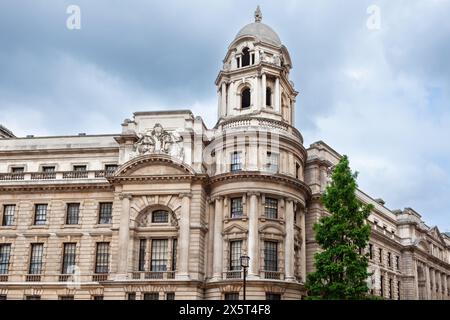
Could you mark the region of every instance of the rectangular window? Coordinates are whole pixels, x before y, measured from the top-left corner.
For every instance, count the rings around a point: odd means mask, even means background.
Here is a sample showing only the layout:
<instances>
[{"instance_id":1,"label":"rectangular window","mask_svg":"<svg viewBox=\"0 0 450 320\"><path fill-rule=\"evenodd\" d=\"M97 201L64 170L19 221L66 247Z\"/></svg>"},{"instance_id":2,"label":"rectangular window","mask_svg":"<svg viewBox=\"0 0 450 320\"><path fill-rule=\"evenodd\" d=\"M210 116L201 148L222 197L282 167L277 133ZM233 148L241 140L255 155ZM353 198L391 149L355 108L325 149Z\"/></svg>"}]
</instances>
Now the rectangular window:
<instances>
[{"instance_id":1,"label":"rectangular window","mask_svg":"<svg viewBox=\"0 0 450 320\"><path fill-rule=\"evenodd\" d=\"M152 223L168 223L168 215L169 217L168 211L162 210L157 210L152 212Z\"/></svg>"},{"instance_id":2,"label":"rectangular window","mask_svg":"<svg viewBox=\"0 0 450 320\"><path fill-rule=\"evenodd\" d=\"M388 260L388 265L390 268L392 264L391 259L391 252L388 252L388 258L387 256Z\"/></svg>"},{"instance_id":3,"label":"rectangular window","mask_svg":"<svg viewBox=\"0 0 450 320\"><path fill-rule=\"evenodd\" d=\"M77 225L79 220L79 214L80 204L78 203L68 203L67 205L66 224L69 225Z\"/></svg>"},{"instance_id":4,"label":"rectangular window","mask_svg":"<svg viewBox=\"0 0 450 320\"><path fill-rule=\"evenodd\" d=\"M279 168L279 154L274 153L270 152L267 152L267 157L266 170L274 173L278 172Z\"/></svg>"},{"instance_id":5,"label":"rectangular window","mask_svg":"<svg viewBox=\"0 0 450 320\"><path fill-rule=\"evenodd\" d=\"M153 293L144 293L143 301L144 300L159 300L159 293L155 292Z\"/></svg>"},{"instance_id":6,"label":"rectangular window","mask_svg":"<svg viewBox=\"0 0 450 320\"><path fill-rule=\"evenodd\" d=\"M231 241L230 244L230 258L229 256L230 261L229 270L232 271L241 270L240 258L241 256L242 241Z\"/></svg>"},{"instance_id":7,"label":"rectangular window","mask_svg":"<svg viewBox=\"0 0 450 320\"><path fill-rule=\"evenodd\" d=\"M274 293L266 292L266 300L281 300L281 295L279 294Z\"/></svg>"},{"instance_id":8,"label":"rectangular window","mask_svg":"<svg viewBox=\"0 0 450 320\"><path fill-rule=\"evenodd\" d=\"M296 179L299 179L300 168L300 164L298 163L296 163Z\"/></svg>"},{"instance_id":9,"label":"rectangular window","mask_svg":"<svg viewBox=\"0 0 450 320\"><path fill-rule=\"evenodd\" d=\"M7 295L0 295L0 300L7 300Z\"/></svg>"},{"instance_id":10,"label":"rectangular window","mask_svg":"<svg viewBox=\"0 0 450 320\"><path fill-rule=\"evenodd\" d=\"M225 293L224 296L224 300L239 300L239 292L228 292L230 293Z\"/></svg>"},{"instance_id":11,"label":"rectangular window","mask_svg":"<svg viewBox=\"0 0 450 320\"><path fill-rule=\"evenodd\" d=\"M75 272L76 256L76 243L64 243L63 255L62 274L72 274Z\"/></svg>"},{"instance_id":12,"label":"rectangular window","mask_svg":"<svg viewBox=\"0 0 450 320\"><path fill-rule=\"evenodd\" d=\"M58 299L61 300L74 300L74 296L72 295L61 295L63 296L59 296Z\"/></svg>"},{"instance_id":13,"label":"rectangular window","mask_svg":"<svg viewBox=\"0 0 450 320\"><path fill-rule=\"evenodd\" d=\"M0 244L0 274L8 274L9 270L10 255L11 249L11 244Z\"/></svg>"},{"instance_id":14,"label":"rectangular window","mask_svg":"<svg viewBox=\"0 0 450 320\"><path fill-rule=\"evenodd\" d=\"M42 172L55 172L55 166L43 166L42 168Z\"/></svg>"},{"instance_id":15,"label":"rectangular window","mask_svg":"<svg viewBox=\"0 0 450 320\"><path fill-rule=\"evenodd\" d=\"M3 216L2 222L2 226L12 226L14 223L14 218L16 205L4 205Z\"/></svg>"},{"instance_id":16,"label":"rectangular window","mask_svg":"<svg viewBox=\"0 0 450 320\"><path fill-rule=\"evenodd\" d=\"M111 202L108 202L104 203L100 203L99 210L99 224L111 224L112 222L112 204Z\"/></svg>"},{"instance_id":17,"label":"rectangular window","mask_svg":"<svg viewBox=\"0 0 450 320\"><path fill-rule=\"evenodd\" d=\"M109 242L98 242L97 245L96 252L96 256L95 273L108 273L109 271Z\"/></svg>"},{"instance_id":18,"label":"rectangular window","mask_svg":"<svg viewBox=\"0 0 450 320\"><path fill-rule=\"evenodd\" d=\"M393 283L392 279L389 279L389 299L392 299L393 297Z\"/></svg>"},{"instance_id":19,"label":"rectangular window","mask_svg":"<svg viewBox=\"0 0 450 320\"><path fill-rule=\"evenodd\" d=\"M264 244L264 266L266 271L278 271L278 243L273 241L265 241Z\"/></svg>"},{"instance_id":20,"label":"rectangular window","mask_svg":"<svg viewBox=\"0 0 450 320\"><path fill-rule=\"evenodd\" d=\"M237 218L242 217L243 213L242 198L232 198L231 201L231 218Z\"/></svg>"},{"instance_id":21,"label":"rectangular window","mask_svg":"<svg viewBox=\"0 0 450 320\"><path fill-rule=\"evenodd\" d=\"M175 293L173 292L167 292L166 295L166 300L175 300Z\"/></svg>"},{"instance_id":22,"label":"rectangular window","mask_svg":"<svg viewBox=\"0 0 450 320\"><path fill-rule=\"evenodd\" d=\"M372 260L373 258L373 245L369 243L369 259Z\"/></svg>"},{"instance_id":23,"label":"rectangular window","mask_svg":"<svg viewBox=\"0 0 450 320\"><path fill-rule=\"evenodd\" d=\"M12 167L11 170L12 173L23 173L24 171L24 167Z\"/></svg>"},{"instance_id":24,"label":"rectangular window","mask_svg":"<svg viewBox=\"0 0 450 320\"><path fill-rule=\"evenodd\" d=\"M87 166L85 165L74 165L73 167L73 171L87 171Z\"/></svg>"},{"instance_id":25,"label":"rectangular window","mask_svg":"<svg viewBox=\"0 0 450 320\"><path fill-rule=\"evenodd\" d=\"M242 152L236 152L238 151L231 153L231 172L235 172L243 170L242 169L242 165L241 158Z\"/></svg>"},{"instance_id":26,"label":"rectangular window","mask_svg":"<svg viewBox=\"0 0 450 320\"><path fill-rule=\"evenodd\" d=\"M383 263L383 252L382 248L379 248L379 263Z\"/></svg>"},{"instance_id":27,"label":"rectangular window","mask_svg":"<svg viewBox=\"0 0 450 320\"><path fill-rule=\"evenodd\" d=\"M172 271L174 271L176 270L177 262L177 239L173 239L172 248Z\"/></svg>"},{"instance_id":28,"label":"rectangular window","mask_svg":"<svg viewBox=\"0 0 450 320\"><path fill-rule=\"evenodd\" d=\"M400 265L399 267L400 260L399 256L396 256L396 269L399 270L400 270Z\"/></svg>"},{"instance_id":29,"label":"rectangular window","mask_svg":"<svg viewBox=\"0 0 450 320\"><path fill-rule=\"evenodd\" d=\"M384 296L384 278L381 274L380 279L380 294L383 298Z\"/></svg>"},{"instance_id":30,"label":"rectangular window","mask_svg":"<svg viewBox=\"0 0 450 320\"><path fill-rule=\"evenodd\" d=\"M93 295L92 298L94 300L104 300L104 296L102 295Z\"/></svg>"},{"instance_id":31,"label":"rectangular window","mask_svg":"<svg viewBox=\"0 0 450 320\"><path fill-rule=\"evenodd\" d=\"M39 295L28 295L24 297L26 298L24 299L29 300L41 300L41 296Z\"/></svg>"},{"instance_id":32,"label":"rectangular window","mask_svg":"<svg viewBox=\"0 0 450 320\"><path fill-rule=\"evenodd\" d=\"M167 270L167 266L168 244L168 240L166 239L158 239L160 240L153 239L152 241L151 256L151 271L155 271L160 272L165 271Z\"/></svg>"},{"instance_id":33,"label":"rectangular window","mask_svg":"<svg viewBox=\"0 0 450 320\"><path fill-rule=\"evenodd\" d=\"M35 217L34 224L37 225L45 225L46 221L47 211L48 205L46 204L36 204L35 207Z\"/></svg>"},{"instance_id":34,"label":"rectangular window","mask_svg":"<svg viewBox=\"0 0 450 320\"><path fill-rule=\"evenodd\" d=\"M131 292L127 293L127 300L136 300L136 293L134 292Z\"/></svg>"},{"instance_id":35,"label":"rectangular window","mask_svg":"<svg viewBox=\"0 0 450 320\"><path fill-rule=\"evenodd\" d=\"M269 198L265 198L265 216L270 219L277 219L278 217L278 201L277 199Z\"/></svg>"},{"instance_id":36,"label":"rectangular window","mask_svg":"<svg viewBox=\"0 0 450 320\"><path fill-rule=\"evenodd\" d=\"M146 239L140 239L139 246L139 261L138 270L141 271L145 271L146 252L146 249L147 243Z\"/></svg>"},{"instance_id":37,"label":"rectangular window","mask_svg":"<svg viewBox=\"0 0 450 320\"><path fill-rule=\"evenodd\" d=\"M397 283L397 299L400 300L401 300L401 283L399 280Z\"/></svg>"},{"instance_id":38,"label":"rectangular window","mask_svg":"<svg viewBox=\"0 0 450 320\"><path fill-rule=\"evenodd\" d=\"M42 272L43 248L43 244L41 243L35 243L31 244L31 252L29 270L29 274L41 274Z\"/></svg>"}]
</instances>

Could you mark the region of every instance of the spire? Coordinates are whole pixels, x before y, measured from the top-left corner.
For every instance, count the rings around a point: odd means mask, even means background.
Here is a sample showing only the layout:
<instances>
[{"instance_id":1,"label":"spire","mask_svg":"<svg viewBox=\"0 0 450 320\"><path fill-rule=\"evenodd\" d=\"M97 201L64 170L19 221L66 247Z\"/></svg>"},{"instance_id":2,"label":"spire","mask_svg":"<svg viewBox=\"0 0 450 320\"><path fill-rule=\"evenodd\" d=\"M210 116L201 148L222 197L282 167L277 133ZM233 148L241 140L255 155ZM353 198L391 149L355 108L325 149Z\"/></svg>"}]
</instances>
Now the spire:
<instances>
[{"instance_id":1,"label":"spire","mask_svg":"<svg viewBox=\"0 0 450 320\"><path fill-rule=\"evenodd\" d=\"M262 18L262 13L259 5L258 5L254 15L255 17L255 22L261 22Z\"/></svg>"}]
</instances>

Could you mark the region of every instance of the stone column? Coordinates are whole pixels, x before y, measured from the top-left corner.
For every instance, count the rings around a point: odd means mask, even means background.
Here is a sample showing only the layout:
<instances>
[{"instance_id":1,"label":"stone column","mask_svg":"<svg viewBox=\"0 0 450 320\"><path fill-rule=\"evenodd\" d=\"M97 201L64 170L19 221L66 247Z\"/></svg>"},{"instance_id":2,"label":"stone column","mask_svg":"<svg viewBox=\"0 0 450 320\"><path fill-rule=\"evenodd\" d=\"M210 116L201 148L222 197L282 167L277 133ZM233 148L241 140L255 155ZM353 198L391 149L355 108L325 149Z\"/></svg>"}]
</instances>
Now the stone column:
<instances>
[{"instance_id":1,"label":"stone column","mask_svg":"<svg viewBox=\"0 0 450 320\"><path fill-rule=\"evenodd\" d=\"M222 237L223 211L223 198L218 196L215 200L214 221L214 242L213 265L213 280L222 280L223 265L222 267L223 261L223 241Z\"/></svg>"},{"instance_id":2,"label":"stone column","mask_svg":"<svg viewBox=\"0 0 450 320\"><path fill-rule=\"evenodd\" d=\"M184 193L179 195L181 199L181 210L179 222L179 239L178 243L179 253L179 260L176 277L178 279L183 279L187 280L190 278L189 273L189 259L190 237L190 206L192 194L188 193Z\"/></svg>"},{"instance_id":3,"label":"stone column","mask_svg":"<svg viewBox=\"0 0 450 320\"><path fill-rule=\"evenodd\" d=\"M258 193L253 192L248 194L249 199L248 222L248 256L250 257L248 274L248 278L251 279L259 278L259 241L258 220L257 199Z\"/></svg>"},{"instance_id":4,"label":"stone column","mask_svg":"<svg viewBox=\"0 0 450 320\"><path fill-rule=\"evenodd\" d=\"M214 234L215 236L214 229L215 222L214 219L214 214L213 201L208 201L209 212L209 216L208 237L208 241L207 246L208 244L207 269L207 276L208 278L212 277L213 273L213 265L214 243Z\"/></svg>"},{"instance_id":5,"label":"stone column","mask_svg":"<svg viewBox=\"0 0 450 320\"><path fill-rule=\"evenodd\" d=\"M118 196L122 201L122 209L120 219L119 232L118 257L117 255L118 261L117 280L123 280L127 278L128 256L129 232L130 205L130 201L132 196L128 194L122 194Z\"/></svg>"},{"instance_id":6,"label":"stone column","mask_svg":"<svg viewBox=\"0 0 450 320\"><path fill-rule=\"evenodd\" d=\"M261 105L263 109L264 108L266 107L266 90L267 86L266 81L266 75L264 72L262 75L262 86L261 84L262 90L262 101Z\"/></svg>"},{"instance_id":7,"label":"stone column","mask_svg":"<svg viewBox=\"0 0 450 320\"><path fill-rule=\"evenodd\" d=\"M222 82L221 89L221 114L218 116L226 116L227 114L227 103L226 96L227 98L226 87L226 83L224 82Z\"/></svg>"},{"instance_id":8,"label":"stone column","mask_svg":"<svg viewBox=\"0 0 450 320\"><path fill-rule=\"evenodd\" d=\"M280 112L280 105L281 101L280 94L280 84L278 76L275 81L275 86L274 103L275 111L278 112Z\"/></svg>"},{"instance_id":9,"label":"stone column","mask_svg":"<svg viewBox=\"0 0 450 320\"><path fill-rule=\"evenodd\" d=\"M285 268L285 281L295 281L294 272L294 200L287 197L285 207L285 219L286 223L285 230L285 248L284 252Z\"/></svg>"},{"instance_id":10,"label":"stone column","mask_svg":"<svg viewBox=\"0 0 450 320\"><path fill-rule=\"evenodd\" d=\"M301 263L302 267L301 268L302 272L301 277L302 275L302 281L305 282L307 277L306 270L306 210L307 209L303 208L301 210L300 217L301 239L302 242L301 247L301 259L302 259Z\"/></svg>"}]
</instances>

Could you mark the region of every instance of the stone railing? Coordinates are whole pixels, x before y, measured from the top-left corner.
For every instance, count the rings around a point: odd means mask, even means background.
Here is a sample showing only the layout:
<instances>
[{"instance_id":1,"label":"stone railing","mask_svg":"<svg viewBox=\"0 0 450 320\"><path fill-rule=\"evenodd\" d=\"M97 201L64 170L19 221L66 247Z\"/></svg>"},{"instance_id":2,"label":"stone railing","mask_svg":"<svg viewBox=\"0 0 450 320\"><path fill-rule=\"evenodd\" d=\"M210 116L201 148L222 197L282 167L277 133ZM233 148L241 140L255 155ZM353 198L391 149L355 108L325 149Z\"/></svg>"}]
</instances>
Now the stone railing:
<instances>
[{"instance_id":1,"label":"stone railing","mask_svg":"<svg viewBox=\"0 0 450 320\"><path fill-rule=\"evenodd\" d=\"M41 280L41 275L39 274L29 274L25 275L25 281L28 282L40 282Z\"/></svg>"},{"instance_id":2,"label":"stone railing","mask_svg":"<svg viewBox=\"0 0 450 320\"><path fill-rule=\"evenodd\" d=\"M134 280L158 280L175 279L175 271L136 271L131 273L131 279Z\"/></svg>"},{"instance_id":3,"label":"stone railing","mask_svg":"<svg viewBox=\"0 0 450 320\"><path fill-rule=\"evenodd\" d=\"M8 280L8 275L6 274L1 274L0 277L0 282L7 282Z\"/></svg>"},{"instance_id":4,"label":"stone railing","mask_svg":"<svg viewBox=\"0 0 450 320\"><path fill-rule=\"evenodd\" d=\"M279 280L283 280L283 273L279 271L273 271L261 270L261 275L263 279Z\"/></svg>"},{"instance_id":5,"label":"stone railing","mask_svg":"<svg viewBox=\"0 0 450 320\"><path fill-rule=\"evenodd\" d=\"M227 271L223 273L223 278L226 279L241 279L242 277L242 270L236 270L232 271Z\"/></svg>"},{"instance_id":6,"label":"stone railing","mask_svg":"<svg viewBox=\"0 0 450 320\"><path fill-rule=\"evenodd\" d=\"M0 181L26 181L33 180L31 181L40 180L64 180L87 179L95 179L108 177L113 175L115 171L107 170L93 170L89 171L66 171L44 172L35 172L13 173L0 173Z\"/></svg>"},{"instance_id":7,"label":"stone railing","mask_svg":"<svg viewBox=\"0 0 450 320\"><path fill-rule=\"evenodd\" d=\"M101 273L97 274L93 274L92 277L92 281L97 282L103 281L107 281L109 276L109 274L107 273Z\"/></svg>"},{"instance_id":8,"label":"stone railing","mask_svg":"<svg viewBox=\"0 0 450 320\"><path fill-rule=\"evenodd\" d=\"M241 118L237 119L233 119L225 121L222 125L223 130L231 129L243 127L256 127L261 129L265 129L272 132L279 132L286 133L290 134L294 136L303 144L303 138L299 131L295 128L286 123L276 120L264 118Z\"/></svg>"}]
</instances>

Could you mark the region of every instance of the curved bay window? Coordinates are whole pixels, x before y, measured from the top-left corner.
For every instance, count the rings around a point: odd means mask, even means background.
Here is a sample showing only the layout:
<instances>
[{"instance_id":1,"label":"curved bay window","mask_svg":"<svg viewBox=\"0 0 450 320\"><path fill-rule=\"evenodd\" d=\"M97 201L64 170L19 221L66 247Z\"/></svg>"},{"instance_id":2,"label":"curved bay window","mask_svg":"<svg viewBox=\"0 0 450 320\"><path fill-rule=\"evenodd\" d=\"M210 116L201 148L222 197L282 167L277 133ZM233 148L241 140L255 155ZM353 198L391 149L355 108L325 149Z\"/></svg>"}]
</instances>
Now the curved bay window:
<instances>
[{"instance_id":1,"label":"curved bay window","mask_svg":"<svg viewBox=\"0 0 450 320\"><path fill-rule=\"evenodd\" d=\"M168 223L169 215L168 211L164 210L157 210L152 212L152 223Z\"/></svg>"},{"instance_id":2,"label":"curved bay window","mask_svg":"<svg viewBox=\"0 0 450 320\"><path fill-rule=\"evenodd\" d=\"M247 88L244 88L241 94L241 109L246 109L250 108L251 102L251 93L250 88L246 87Z\"/></svg>"}]
</instances>

